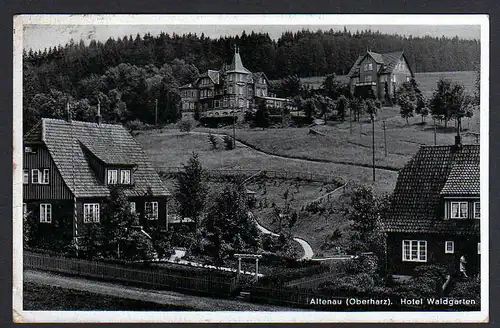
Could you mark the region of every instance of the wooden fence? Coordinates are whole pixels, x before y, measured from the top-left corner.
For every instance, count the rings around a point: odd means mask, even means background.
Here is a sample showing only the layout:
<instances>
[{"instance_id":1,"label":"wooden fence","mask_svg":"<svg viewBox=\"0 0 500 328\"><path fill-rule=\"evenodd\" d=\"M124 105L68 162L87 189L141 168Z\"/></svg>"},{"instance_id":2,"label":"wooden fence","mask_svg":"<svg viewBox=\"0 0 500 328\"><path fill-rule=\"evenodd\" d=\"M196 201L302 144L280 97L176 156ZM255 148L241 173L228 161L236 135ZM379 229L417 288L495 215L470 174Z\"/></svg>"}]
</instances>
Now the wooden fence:
<instances>
[{"instance_id":1,"label":"wooden fence","mask_svg":"<svg viewBox=\"0 0 500 328\"><path fill-rule=\"evenodd\" d=\"M327 175L302 172L296 172L284 170L276 171L278 170L267 170L245 169L207 169L206 172L210 178L220 178L236 176L244 177L244 178L256 175L262 178L280 179L289 180L320 182L328 184L334 184L341 185L344 183L331 175ZM174 175L184 170L182 167L170 167L161 167L159 172L165 175L171 174Z\"/></svg>"},{"instance_id":2,"label":"wooden fence","mask_svg":"<svg viewBox=\"0 0 500 328\"><path fill-rule=\"evenodd\" d=\"M191 277L180 274L173 274L154 271L154 269L142 269L128 268L121 265L79 259L60 257L24 252L24 267L28 269L32 269L62 273L94 278L144 285L152 288L181 290L200 293L205 293L223 296L228 296L232 294L236 288L236 278L220 277L208 275L204 277Z\"/></svg>"}]
</instances>

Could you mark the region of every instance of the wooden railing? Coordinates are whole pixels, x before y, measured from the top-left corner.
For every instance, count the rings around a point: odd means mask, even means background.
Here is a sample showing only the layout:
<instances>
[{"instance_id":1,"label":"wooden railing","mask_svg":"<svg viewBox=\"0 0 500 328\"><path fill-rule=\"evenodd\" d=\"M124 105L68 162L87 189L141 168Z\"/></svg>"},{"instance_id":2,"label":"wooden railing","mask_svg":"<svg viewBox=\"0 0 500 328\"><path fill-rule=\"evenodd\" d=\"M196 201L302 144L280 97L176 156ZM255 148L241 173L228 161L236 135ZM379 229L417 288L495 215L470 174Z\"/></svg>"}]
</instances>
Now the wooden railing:
<instances>
[{"instance_id":1,"label":"wooden railing","mask_svg":"<svg viewBox=\"0 0 500 328\"><path fill-rule=\"evenodd\" d=\"M269 178L289 180L298 180L340 185L344 183L331 175L327 175L311 173L287 171L288 170L268 170L246 169L207 169L206 171L209 177L214 178L218 178L232 176L250 177L260 172L260 177L265 178ZM172 167L166 166L164 167L160 167L160 174L166 175L171 174L177 174L184 169L181 167Z\"/></svg>"},{"instance_id":2,"label":"wooden railing","mask_svg":"<svg viewBox=\"0 0 500 328\"><path fill-rule=\"evenodd\" d=\"M160 289L171 289L213 294L215 295L228 296L236 289L236 278L212 276L212 275L197 277L182 275L182 273L173 274L156 271L153 269L141 269L129 268L121 265L71 258L52 256L28 252L24 252L24 267L28 269L33 269L81 276L85 277L102 279L128 283L134 283Z\"/></svg>"}]
</instances>

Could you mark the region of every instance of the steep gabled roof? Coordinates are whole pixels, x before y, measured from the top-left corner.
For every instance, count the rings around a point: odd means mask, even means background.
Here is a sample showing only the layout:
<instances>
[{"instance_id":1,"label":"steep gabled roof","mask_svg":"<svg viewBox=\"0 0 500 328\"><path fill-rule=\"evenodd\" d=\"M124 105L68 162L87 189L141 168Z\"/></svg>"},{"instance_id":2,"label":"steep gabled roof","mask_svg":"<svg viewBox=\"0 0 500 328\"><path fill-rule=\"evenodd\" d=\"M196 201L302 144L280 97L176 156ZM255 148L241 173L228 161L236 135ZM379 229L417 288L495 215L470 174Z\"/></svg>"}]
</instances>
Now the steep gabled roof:
<instances>
[{"instance_id":1,"label":"steep gabled roof","mask_svg":"<svg viewBox=\"0 0 500 328\"><path fill-rule=\"evenodd\" d=\"M254 80L255 83L256 79L257 78L263 77L266 80L267 84L270 84L269 80L264 72L254 72L256 73L252 73Z\"/></svg>"},{"instance_id":2,"label":"steep gabled roof","mask_svg":"<svg viewBox=\"0 0 500 328\"><path fill-rule=\"evenodd\" d=\"M447 180L441 192L442 195L480 195L480 175L479 162L475 163L462 163L453 165Z\"/></svg>"},{"instance_id":3,"label":"steep gabled roof","mask_svg":"<svg viewBox=\"0 0 500 328\"><path fill-rule=\"evenodd\" d=\"M122 125L116 124L101 124L77 121L71 121L43 118L41 124L42 130L41 137L47 148L65 183L76 197L104 197L109 195L109 187L98 180L87 160L86 152L90 152L106 164L115 165L134 165L134 187L124 188L126 196L142 196L148 193L157 196L165 196L169 194L153 167L149 162L141 147L138 143ZM33 138L27 135L24 142L34 142Z\"/></svg>"},{"instance_id":4,"label":"steep gabled roof","mask_svg":"<svg viewBox=\"0 0 500 328\"><path fill-rule=\"evenodd\" d=\"M440 193L444 190L466 190L458 180L458 175L467 180L479 179L479 174L472 173L471 177L466 177L469 173L468 168L479 166L479 145L463 145L461 149L454 146L423 146L400 172L393 195L390 214L383 221L383 226L386 231L393 232L444 232L455 229L460 230L462 224L464 230L470 229L470 225L455 222L455 220L443 220L437 217L442 197ZM470 189L475 193L470 196L476 196L475 187ZM466 186L473 185L469 181ZM473 184L479 184L479 180Z\"/></svg>"},{"instance_id":5,"label":"steep gabled roof","mask_svg":"<svg viewBox=\"0 0 500 328\"><path fill-rule=\"evenodd\" d=\"M384 60L384 67L382 71L380 73L382 74L391 73L401 58L404 57L403 51L395 51L397 52L392 52L381 54ZM412 72L409 64L407 60L408 68L409 69L411 73Z\"/></svg>"},{"instance_id":6,"label":"steep gabled roof","mask_svg":"<svg viewBox=\"0 0 500 328\"><path fill-rule=\"evenodd\" d=\"M355 63L351 68L348 74L349 77L354 77L359 75L356 69L358 68L361 62L366 56L370 56L374 59L377 64L381 64L383 66L378 73L381 74L387 74L392 72L401 58L404 58L411 73L413 74L412 70L407 59L402 51L391 52L385 53L377 53L369 51L366 54L359 56Z\"/></svg>"},{"instance_id":7,"label":"steep gabled roof","mask_svg":"<svg viewBox=\"0 0 500 328\"><path fill-rule=\"evenodd\" d=\"M190 84L186 84L178 88L181 89L186 89L195 88L192 83L188 83Z\"/></svg>"},{"instance_id":8,"label":"steep gabled roof","mask_svg":"<svg viewBox=\"0 0 500 328\"><path fill-rule=\"evenodd\" d=\"M359 67L361 61L364 57L364 55L359 55L357 59L354 64L351 68L348 74L349 77L352 77L359 76L359 70L356 69Z\"/></svg>"}]
</instances>

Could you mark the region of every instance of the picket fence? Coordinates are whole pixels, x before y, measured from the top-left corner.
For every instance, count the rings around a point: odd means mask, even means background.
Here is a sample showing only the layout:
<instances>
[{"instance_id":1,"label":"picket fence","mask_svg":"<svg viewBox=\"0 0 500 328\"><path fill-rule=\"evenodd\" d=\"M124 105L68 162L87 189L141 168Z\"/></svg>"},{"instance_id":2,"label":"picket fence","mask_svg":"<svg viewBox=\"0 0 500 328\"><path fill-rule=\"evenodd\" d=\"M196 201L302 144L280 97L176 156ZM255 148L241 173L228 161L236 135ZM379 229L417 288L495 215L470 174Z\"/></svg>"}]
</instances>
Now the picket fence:
<instances>
[{"instance_id":1,"label":"picket fence","mask_svg":"<svg viewBox=\"0 0 500 328\"><path fill-rule=\"evenodd\" d=\"M119 282L146 285L149 287L157 289L168 289L179 290L223 296L229 296L234 292L237 286L236 282L236 278L224 277L220 277L208 274L207 276L197 277L189 276L184 273L174 274L155 271L154 269L138 269L125 267L121 265L71 258L60 257L28 252L24 252L24 267L27 269L33 269L82 276L83 277L95 278Z\"/></svg>"}]
</instances>

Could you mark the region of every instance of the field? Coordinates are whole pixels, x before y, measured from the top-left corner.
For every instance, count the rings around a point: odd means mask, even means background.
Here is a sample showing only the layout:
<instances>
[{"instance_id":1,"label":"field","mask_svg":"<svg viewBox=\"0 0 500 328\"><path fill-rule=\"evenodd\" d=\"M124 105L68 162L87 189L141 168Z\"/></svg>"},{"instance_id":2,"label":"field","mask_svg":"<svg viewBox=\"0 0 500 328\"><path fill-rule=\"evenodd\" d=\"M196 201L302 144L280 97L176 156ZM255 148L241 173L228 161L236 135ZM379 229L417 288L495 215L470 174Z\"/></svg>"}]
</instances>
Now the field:
<instances>
[{"instance_id":1,"label":"field","mask_svg":"<svg viewBox=\"0 0 500 328\"><path fill-rule=\"evenodd\" d=\"M295 172L312 173L326 175L331 175L341 180L359 183L371 183L371 168L366 167L333 163L312 161L304 159L292 159L266 154L237 142L237 149L228 151L221 149L212 150L206 134L198 132L182 133L177 130L158 130L144 131L135 138L141 145L150 159L158 170L167 170L172 167L178 167L187 162L193 152L197 153L205 169L238 169L269 170ZM377 174L380 178L373 186L379 192L390 192L394 187L397 172L384 170L377 170ZM265 131L267 138L273 138L274 129ZM246 130L239 130L236 137L240 139L240 133ZM228 133L229 129L222 132Z\"/></svg>"}]
</instances>

